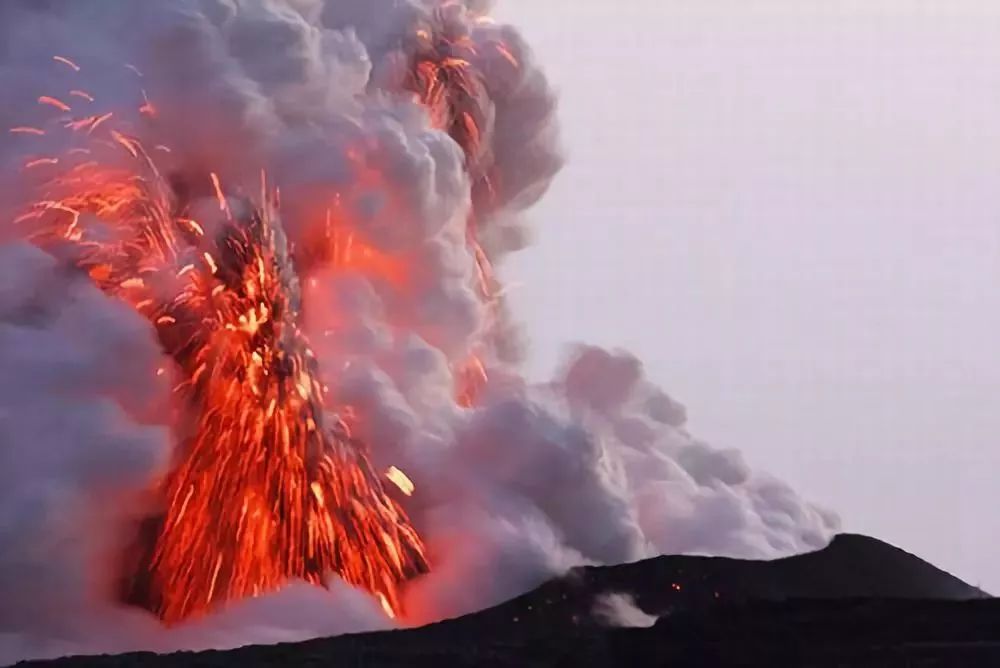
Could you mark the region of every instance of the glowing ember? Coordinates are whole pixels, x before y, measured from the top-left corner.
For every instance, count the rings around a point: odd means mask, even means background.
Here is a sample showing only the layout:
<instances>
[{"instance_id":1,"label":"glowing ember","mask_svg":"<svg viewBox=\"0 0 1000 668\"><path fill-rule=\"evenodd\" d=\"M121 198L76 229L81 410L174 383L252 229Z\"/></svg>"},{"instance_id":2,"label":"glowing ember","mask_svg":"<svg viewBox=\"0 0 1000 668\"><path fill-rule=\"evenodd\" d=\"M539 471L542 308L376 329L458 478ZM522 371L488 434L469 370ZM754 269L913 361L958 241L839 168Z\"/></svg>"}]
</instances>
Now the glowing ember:
<instances>
[{"instance_id":1,"label":"glowing ember","mask_svg":"<svg viewBox=\"0 0 1000 668\"><path fill-rule=\"evenodd\" d=\"M386 473L386 477L394 484L407 496L412 496L415 490L415 486L408 476L402 471L393 465Z\"/></svg>"},{"instance_id":2,"label":"glowing ember","mask_svg":"<svg viewBox=\"0 0 1000 668\"><path fill-rule=\"evenodd\" d=\"M77 72L81 71L81 69L76 63L69 59L65 57L61 56L54 56L53 59L55 62L60 63L68 67Z\"/></svg>"}]
</instances>

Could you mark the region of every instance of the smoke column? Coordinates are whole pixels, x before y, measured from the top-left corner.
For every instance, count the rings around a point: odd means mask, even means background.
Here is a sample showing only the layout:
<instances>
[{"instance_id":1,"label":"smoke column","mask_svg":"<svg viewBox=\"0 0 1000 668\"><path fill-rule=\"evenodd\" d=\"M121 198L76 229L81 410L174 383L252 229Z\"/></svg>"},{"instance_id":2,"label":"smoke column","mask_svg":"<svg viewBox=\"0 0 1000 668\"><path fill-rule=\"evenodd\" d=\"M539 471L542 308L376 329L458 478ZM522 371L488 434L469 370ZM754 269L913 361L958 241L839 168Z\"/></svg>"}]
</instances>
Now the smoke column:
<instances>
[{"instance_id":1,"label":"smoke column","mask_svg":"<svg viewBox=\"0 0 1000 668\"><path fill-rule=\"evenodd\" d=\"M75 653L232 647L421 623L478 610L518 594L574 565L619 563L670 552L772 558L823 547L839 524L835 516L804 501L784 483L749 469L739 452L714 448L687 433L685 409L645 376L641 362L627 353L581 346L549 384L530 384L517 372L522 340L494 268L529 239L521 213L541 197L560 168L554 93L517 31L489 20L490 2L471 0L177 0L171 2L8 0L0 5L0 127L11 129L0 140L0 605L0 663ZM260 192L264 172L295 264L295 304L325 391L325 420L347 426L387 492L420 537L431 571L400 585L401 621L385 614L383 601L329 573L325 589L302 582L217 605L210 613L168 628L147 610L121 604L122 561L147 518L164 512L163 485L186 453L177 411L177 364L153 321L81 267L77 245L38 244L35 223L53 213L51 184L87 151L118 170L138 170L127 149L140 144L189 217L210 235L227 227L224 214ZM87 244L114 244L116 231L99 214L78 221ZM150 289L156 300L173 299L190 260L180 253L170 278ZM191 244L192 265L206 272L200 246Z\"/></svg>"}]
</instances>

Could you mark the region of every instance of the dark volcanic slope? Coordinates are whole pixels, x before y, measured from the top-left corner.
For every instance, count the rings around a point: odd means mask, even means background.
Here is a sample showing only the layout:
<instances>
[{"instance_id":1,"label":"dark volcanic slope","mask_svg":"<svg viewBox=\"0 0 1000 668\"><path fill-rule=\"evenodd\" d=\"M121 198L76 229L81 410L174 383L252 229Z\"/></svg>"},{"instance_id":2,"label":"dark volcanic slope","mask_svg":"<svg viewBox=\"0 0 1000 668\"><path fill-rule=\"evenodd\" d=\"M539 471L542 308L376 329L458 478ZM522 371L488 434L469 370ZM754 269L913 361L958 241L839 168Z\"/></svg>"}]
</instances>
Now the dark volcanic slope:
<instances>
[{"instance_id":1,"label":"dark volcanic slope","mask_svg":"<svg viewBox=\"0 0 1000 668\"><path fill-rule=\"evenodd\" d=\"M449 622L449 627L468 627L470 632L485 626L494 632L511 625L549 629L563 624L590 624L595 601L605 594L629 594L644 611L657 616L682 611L699 611L723 603L732 604L755 600L822 599L898 599L963 600L987 598L987 594L909 553L872 538L847 534L838 536L827 548L813 553L772 561L749 561L712 557L665 556L621 566L580 568L533 591L494 608Z\"/></svg>"},{"instance_id":2,"label":"dark volcanic slope","mask_svg":"<svg viewBox=\"0 0 1000 668\"><path fill-rule=\"evenodd\" d=\"M768 562L710 558L669 556L617 567L584 569L584 576L602 588L633 593L656 609L678 600L677 591L664 591L663 585L681 584L681 593L689 589L694 598L703 599L710 590L729 600L807 598L811 599L844 598L970 599L987 597L985 593L909 553L872 538L847 534L838 536L826 549L809 554Z\"/></svg>"},{"instance_id":3,"label":"dark volcanic slope","mask_svg":"<svg viewBox=\"0 0 1000 668\"><path fill-rule=\"evenodd\" d=\"M583 568L495 608L421 629L318 640L295 645L165 657L139 655L55 662L63 668L83 666L287 666L338 665L376 668L383 666L445 666L786 665L849 665L896 665L895 659L920 661L962 651L965 663L921 663L913 665L972 665L969 652L995 652L1000 666L1000 604L993 601L957 602L985 598L985 594L912 555L874 539L843 534L823 551L768 563L715 558L670 556L622 566ZM631 594L642 609L661 618L651 629L608 629L593 614L596 602L610 593ZM963 620L951 634L949 619Z\"/></svg>"}]
</instances>

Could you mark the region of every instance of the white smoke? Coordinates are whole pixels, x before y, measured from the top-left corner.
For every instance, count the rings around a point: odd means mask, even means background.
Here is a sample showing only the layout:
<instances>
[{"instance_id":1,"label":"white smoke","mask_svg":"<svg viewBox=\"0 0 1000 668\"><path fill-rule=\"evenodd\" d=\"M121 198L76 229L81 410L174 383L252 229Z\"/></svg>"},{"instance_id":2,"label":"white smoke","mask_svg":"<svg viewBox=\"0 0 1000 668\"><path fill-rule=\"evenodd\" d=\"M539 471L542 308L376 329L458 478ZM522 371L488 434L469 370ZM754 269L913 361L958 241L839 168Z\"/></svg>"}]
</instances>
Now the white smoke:
<instances>
[{"instance_id":1,"label":"white smoke","mask_svg":"<svg viewBox=\"0 0 1000 668\"><path fill-rule=\"evenodd\" d=\"M33 655L37 648L19 654L14 639L43 631L46 640L71 635L111 593L114 562L121 549L121 530L144 510L139 495L166 467L171 446L165 429L145 424L142 417L154 417L157 410L129 413L124 406L164 407L169 385L157 382L156 370L163 363L150 326L126 306L107 298L85 278L60 269L53 259L28 244L10 243L0 248L0 486L0 662Z\"/></svg>"},{"instance_id":2,"label":"white smoke","mask_svg":"<svg viewBox=\"0 0 1000 668\"><path fill-rule=\"evenodd\" d=\"M806 503L781 482L751 472L738 452L717 450L686 433L684 409L645 378L639 361L627 354L582 347L555 382L531 386L516 373L516 337L503 312L487 308L476 289L476 263L464 230L475 205L462 151L397 84L411 34L436 5L447 4L446 25L484 46L501 39L518 59L518 69L480 49L493 172L499 194L476 210L481 241L495 262L527 243L520 212L539 198L560 166L555 134L553 93L516 31L479 20L490 3L425 0L101 0L6 0L0 4L0 125L36 125L39 96L84 86L95 96L86 113L113 112L150 146L168 145L160 168L195 180L212 169L232 188L254 193L262 167L282 192L284 223L293 242L305 244L334 193L368 245L407 268L405 280L396 282L316 269L304 294L307 328L338 405L350 405L377 466L400 466L418 486L405 506L427 543L434 570L408 587L406 607L414 623L462 614L499 602L577 564L619 563L669 552L771 558L822 547L837 527L837 518ZM168 631L143 612L113 603L114 555L145 508L141 493L165 472L171 449L166 411L170 384L155 369L168 366L143 320L31 247L13 240L0 251L0 663L71 653L221 647L391 627L376 602L336 581L328 591L297 585L263 599L236 604L212 618ZM0 140L0 215L19 209L31 188L15 165L54 146L50 141L11 136ZM492 378L472 410L455 405L455 371L474 351L484 357ZM157 108L155 122L137 113L144 93ZM53 54L73 58L81 72L53 63ZM18 228L5 225L3 239L17 239Z\"/></svg>"},{"instance_id":3,"label":"white smoke","mask_svg":"<svg viewBox=\"0 0 1000 668\"><path fill-rule=\"evenodd\" d=\"M622 628L648 628L654 626L658 619L656 615L651 615L640 609L631 595L618 593L611 593L598 598L594 606L593 615L597 621L607 626Z\"/></svg>"},{"instance_id":4,"label":"white smoke","mask_svg":"<svg viewBox=\"0 0 1000 668\"><path fill-rule=\"evenodd\" d=\"M420 492L410 509L428 541L435 569L412 589L412 607L434 618L467 612L466 599L473 595L478 605L496 603L536 585L571 563L623 563L666 553L687 553L752 558L775 558L822 548L839 525L835 516L802 501L785 483L751 472L739 452L718 450L691 437L684 429L685 409L644 379L639 361L625 353L614 354L595 348L581 348L558 381L539 388L515 380L496 380L476 411L449 410L445 388L434 383L447 374L447 366L433 351L411 347L398 353L410 360L355 369L347 377L344 392L370 429L361 436L381 446L373 452L382 465L395 464L407 471ZM415 383L412 375L395 383L392 373L423 367L424 384ZM474 590L456 594L449 584L476 581ZM428 397L441 397L440 404L428 403Z\"/></svg>"}]
</instances>

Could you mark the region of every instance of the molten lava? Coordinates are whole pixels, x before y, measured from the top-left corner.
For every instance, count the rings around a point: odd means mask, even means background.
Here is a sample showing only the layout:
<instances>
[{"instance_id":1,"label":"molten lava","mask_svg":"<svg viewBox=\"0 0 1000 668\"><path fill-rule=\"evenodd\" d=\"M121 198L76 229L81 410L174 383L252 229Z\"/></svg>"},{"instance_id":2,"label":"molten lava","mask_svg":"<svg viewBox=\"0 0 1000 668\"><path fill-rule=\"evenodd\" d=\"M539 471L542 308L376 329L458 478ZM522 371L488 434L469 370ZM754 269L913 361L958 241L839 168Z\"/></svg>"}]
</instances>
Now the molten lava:
<instances>
[{"instance_id":1,"label":"molten lava","mask_svg":"<svg viewBox=\"0 0 1000 668\"><path fill-rule=\"evenodd\" d=\"M174 429L179 448L172 469L156 491L163 504L163 513L146 524L127 570L127 598L173 623L205 612L222 603L275 590L292 578L322 585L332 573L374 594L391 615L400 612L399 585L429 568L421 540L383 484L390 482L406 497L415 493L412 481L395 466L380 477L369 462L364 445L351 437L350 426L334 413L315 358L301 329L299 277L314 266L334 267L399 285L407 281L407 266L367 245L355 232L335 196L325 212L324 232L293 255L285 238L276 197L262 176L259 194L230 196L216 174L186 175L184 184L162 175L153 156L112 114L76 116L72 104L91 105L95 98L83 89L37 99L50 122L10 129L11 134L46 137L64 133L71 148L60 155L34 155L23 167L42 195L18 220L40 246L86 273L107 294L126 301L152 324L163 349L175 363L177 408ZM407 86L427 109L433 126L449 133L463 149L473 188L489 188L489 99L472 62L477 49L468 35L450 35L443 16L435 14L436 24L418 31ZM494 305L499 298L498 282L475 233L477 211L473 211L466 236L478 270L478 289L485 304ZM471 407L488 379L486 366L478 354L456 369L456 402ZM210 196L218 200L218 221L196 220L193 204ZM153 121L157 111L143 93L142 116ZM366 167L358 178L380 184L383 176ZM58 55L55 63L79 73L78 64Z\"/></svg>"},{"instance_id":2,"label":"molten lava","mask_svg":"<svg viewBox=\"0 0 1000 668\"><path fill-rule=\"evenodd\" d=\"M141 557L133 596L168 621L178 621L221 602L271 591L293 577L322 585L331 572L376 594L390 610L399 610L398 584L427 568L421 542L398 505L387 496L361 445L351 439L344 424L328 413L315 359L299 327L299 283L281 228L266 195L260 207L220 197L226 223L210 237L186 212L137 142L120 135L119 144L136 157L133 169L107 168L93 161L78 164L51 181L46 197L20 220L38 225L37 242L85 270L102 290L128 301L154 324L163 347L177 363L183 380L175 389L184 406L181 457L161 489L167 506L154 540Z\"/></svg>"}]
</instances>

